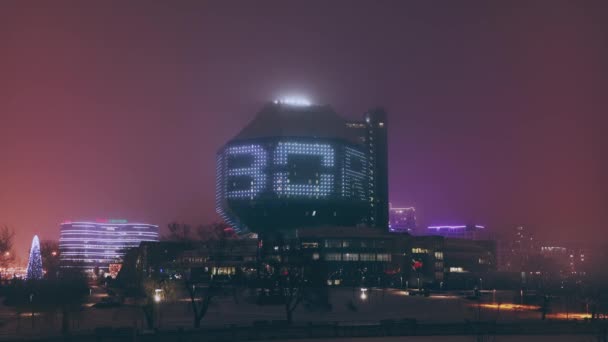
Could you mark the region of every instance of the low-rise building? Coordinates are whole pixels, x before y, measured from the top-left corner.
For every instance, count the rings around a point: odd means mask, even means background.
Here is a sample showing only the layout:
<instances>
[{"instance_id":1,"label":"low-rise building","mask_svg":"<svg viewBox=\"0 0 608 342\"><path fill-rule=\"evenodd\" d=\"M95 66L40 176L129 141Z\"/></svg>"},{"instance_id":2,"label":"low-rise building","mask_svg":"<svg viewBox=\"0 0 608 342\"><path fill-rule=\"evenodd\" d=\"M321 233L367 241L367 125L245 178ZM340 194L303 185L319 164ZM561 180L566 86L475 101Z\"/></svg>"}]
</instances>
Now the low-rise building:
<instances>
[{"instance_id":1,"label":"low-rise building","mask_svg":"<svg viewBox=\"0 0 608 342\"><path fill-rule=\"evenodd\" d=\"M365 227L342 227L329 226L308 228L296 231L289 237L265 237L205 242L146 242L128 254L122 273L128 274L132 270L144 276L179 278L221 276L248 281L256 278L260 273L260 267L273 267L279 263L290 262L289 257L316 269L316 273L325 278L328 285L339 286L376 286L402 288L444 288L473 287L470 281L463 283L461 279L479 279L479 275L495 270L495 244L490 241L477 241L447 238L439 236L424 236L416 237L405 234L395 234Z\"/></svg>"}]
</instances>

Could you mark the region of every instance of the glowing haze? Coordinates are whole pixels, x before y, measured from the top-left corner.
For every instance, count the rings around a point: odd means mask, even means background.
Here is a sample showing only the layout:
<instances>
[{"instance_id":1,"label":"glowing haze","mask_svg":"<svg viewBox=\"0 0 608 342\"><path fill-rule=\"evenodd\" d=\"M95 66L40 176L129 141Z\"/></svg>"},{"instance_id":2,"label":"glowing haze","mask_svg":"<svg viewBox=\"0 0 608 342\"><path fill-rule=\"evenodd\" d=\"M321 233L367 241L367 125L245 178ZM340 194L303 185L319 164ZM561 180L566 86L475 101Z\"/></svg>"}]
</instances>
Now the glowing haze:
<instances>
[{"instance_id":1,"label":"glowing haze","mask_svg":"<svg viewBox=\"0 0 608 342\"><path fill-rule=\"evenodd\" d=\"M66 219L123 218L165 226L171 219L200 224L217 219L214 209L215 151L252 119L263 103L288 94L305 94L316 103L330 104L342 115L357 119L371 106L382 105L389 110L391 202L397 206L415 206L419 225L482 224L491 229L503 229L521 223L555 238L604 240L608 201L606 145L607 33L605 1L546 1L526 2L496 1L439 2L391 1L329 1L113 2L38 2L4 1L0 6L0 162L0 222L17 229L17 252L25 259L32 234L42 239L58 239L59 223Z\"/></svg>"}]
</instances>

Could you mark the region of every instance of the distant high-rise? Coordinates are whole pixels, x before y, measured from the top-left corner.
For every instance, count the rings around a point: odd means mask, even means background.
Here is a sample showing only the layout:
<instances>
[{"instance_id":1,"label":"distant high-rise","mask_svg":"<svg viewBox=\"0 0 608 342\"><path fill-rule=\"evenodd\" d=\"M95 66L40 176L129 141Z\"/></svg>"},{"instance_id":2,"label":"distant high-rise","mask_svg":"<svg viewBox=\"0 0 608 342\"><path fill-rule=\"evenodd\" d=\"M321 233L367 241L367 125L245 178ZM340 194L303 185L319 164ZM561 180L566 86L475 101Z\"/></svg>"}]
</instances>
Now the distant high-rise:
<instances>
[{"instance_id":1,"label":"distant high-rise","mask_svg":"<svg viewBox=\"0 0 608 342\"><path fill-rule=\"evenodd\" d=\"M507 235L501 238L499 244L499 264L501 269L507 271L521 272L529 269L531 259L538 255L540 250L532 233L529 229L523 226L516 226L514 229L509 231Z\"/></svg>"},{"instance_id":2,"label":"distant high-rise","mask_svg":"<svg viewBox=\"0 0 608 342\"><path fill-rule=\"evenodd\" d=\"M414 207L403 207L399 208L390 206L389 217L389 231L394 232L404 232L413 233L416 229L416 213Z\"/></svg>"}]
</instances>

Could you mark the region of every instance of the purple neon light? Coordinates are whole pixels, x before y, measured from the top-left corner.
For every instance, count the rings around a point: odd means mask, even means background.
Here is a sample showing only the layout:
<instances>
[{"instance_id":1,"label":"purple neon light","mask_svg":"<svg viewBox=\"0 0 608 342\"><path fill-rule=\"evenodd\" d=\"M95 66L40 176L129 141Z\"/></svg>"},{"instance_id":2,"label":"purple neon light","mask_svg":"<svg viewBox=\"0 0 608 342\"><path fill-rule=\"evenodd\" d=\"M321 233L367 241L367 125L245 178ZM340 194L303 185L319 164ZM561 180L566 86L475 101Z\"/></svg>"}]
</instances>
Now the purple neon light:
<instances>
[{"instance_id":1,"label":"purple neon light","mask_svg":"<svg viewBox=\"0 0 608 342\"><path fill-rule=\"evenodd\" d=\"M455 225L453 226L447 225L443 226L428 226L427 228L430 230L453 230L464 229L468 227L465 225ZM485 229L485 226L477 225L473 226L478 229Z\"/></svg>"}]
</instances>

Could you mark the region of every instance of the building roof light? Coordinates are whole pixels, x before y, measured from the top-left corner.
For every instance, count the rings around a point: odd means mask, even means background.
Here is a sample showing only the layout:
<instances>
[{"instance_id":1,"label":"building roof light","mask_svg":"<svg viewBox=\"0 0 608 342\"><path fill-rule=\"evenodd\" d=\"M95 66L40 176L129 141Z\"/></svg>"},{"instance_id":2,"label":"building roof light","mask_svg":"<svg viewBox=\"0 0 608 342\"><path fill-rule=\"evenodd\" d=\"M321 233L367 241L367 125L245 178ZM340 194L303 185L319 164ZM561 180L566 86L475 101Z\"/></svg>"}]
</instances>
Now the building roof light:
<instances>
[{"instance_id":1,"label":"building roof light","mask_svg":"<svg viewBox=\"0 0 608 342\"><path fill-rule=\"evenodd\" d=\"M303 97L285 97L283 98L274 100L275 105L276 104L280 104L292 106L309 106L313 104L307 99Z\"/></svg>"},{"instance_id":2,"label":"building roof light","mask_svg":"<svg viewBox=\"0 0 608 342\"><path fill-rule=\"evenodd\" d=\"M445 226L432 226L426 227L430 230L452 230L465 229L468 227L465 225L457 225L449 226L451 225L447 225ZM474 228L479 229L485 229L485 226L477 225L475 225Z\"/></svg>"}]
</instances>

